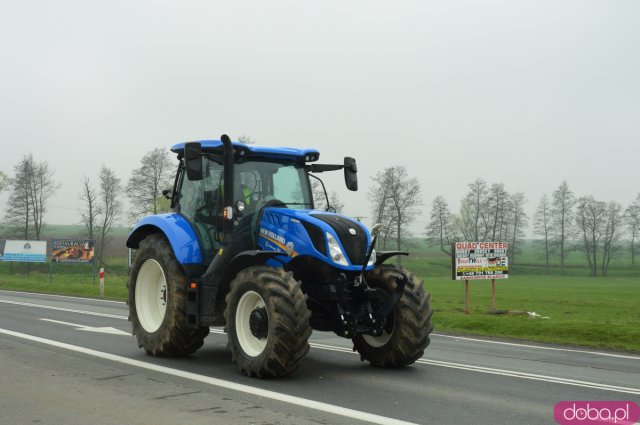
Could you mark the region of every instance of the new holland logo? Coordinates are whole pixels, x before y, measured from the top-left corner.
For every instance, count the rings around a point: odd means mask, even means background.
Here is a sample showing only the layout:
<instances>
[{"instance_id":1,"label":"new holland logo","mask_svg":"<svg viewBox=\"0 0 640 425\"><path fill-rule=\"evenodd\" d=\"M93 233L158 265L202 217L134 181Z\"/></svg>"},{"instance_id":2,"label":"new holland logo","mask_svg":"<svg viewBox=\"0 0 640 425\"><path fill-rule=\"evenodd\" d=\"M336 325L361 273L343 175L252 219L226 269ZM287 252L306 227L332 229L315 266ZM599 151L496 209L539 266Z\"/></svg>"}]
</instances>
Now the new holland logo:
<instances>
[{"instance_id":1,"label":"new holland logo","mask_svg":"<svg viewBox=\"0 0 640 425\"><path fill-rule=\"evenodd\" d=\"M356 230L353 228L349 228L349 233L354 236L357 234Z\"/></svg>"}]
</instances>

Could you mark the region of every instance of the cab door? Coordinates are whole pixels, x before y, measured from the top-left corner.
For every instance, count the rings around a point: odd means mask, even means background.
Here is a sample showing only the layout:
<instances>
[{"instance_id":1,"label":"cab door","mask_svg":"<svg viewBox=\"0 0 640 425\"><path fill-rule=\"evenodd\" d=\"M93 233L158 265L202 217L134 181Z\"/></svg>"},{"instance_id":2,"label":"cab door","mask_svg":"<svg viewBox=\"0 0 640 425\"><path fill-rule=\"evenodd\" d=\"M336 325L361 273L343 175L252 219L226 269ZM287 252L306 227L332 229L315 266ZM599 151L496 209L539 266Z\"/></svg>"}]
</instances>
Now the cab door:
<instances>
[{"instance_id":1,"label":"cab door","mask_svg":"<svg viewBox=\"0 0 640 425\"><path fill-rule=\"evenodd\" d=\"M183 166L179 180L177 195L175 199L178 212L191 224L198 237L200 246L205 264L210 262L221 245L222 237L222 222L221 215L222 191L220 190L223 176L223 165L203 156L203 179L195 181L189 180Z\"/></svg>"}]
</instances>

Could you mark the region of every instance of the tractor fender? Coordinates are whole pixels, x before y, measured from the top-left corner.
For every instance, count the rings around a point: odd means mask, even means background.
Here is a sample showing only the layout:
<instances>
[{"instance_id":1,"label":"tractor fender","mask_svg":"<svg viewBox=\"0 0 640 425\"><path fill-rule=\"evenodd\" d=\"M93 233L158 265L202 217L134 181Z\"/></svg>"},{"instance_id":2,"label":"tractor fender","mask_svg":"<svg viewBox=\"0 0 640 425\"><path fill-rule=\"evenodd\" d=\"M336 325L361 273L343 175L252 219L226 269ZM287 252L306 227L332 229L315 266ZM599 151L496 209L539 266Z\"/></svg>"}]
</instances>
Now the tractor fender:
<instances>
[{"instance_id":1,"label":"tractor fender","mask_svg":"<svg viewBox=\"0 0 640 425\"><path fill-rule=\"evenodd\" d=\"M182 265L193 264L201 265L203 260L201 251L196 234L191 226L184 217L179 214L174 213L166 214L154 215L146 217L137 222L127 239L126 246L130 248L137 249L140 241L150 234L157 233L162 233L168 240L172 248L177 261Z\"/></svg>"},{"instance_id":2,"label":"tractor fender","mask_svg":"<svg viewBox=\"0 0 640 425\"><path fill-rule=\"evenodd\" d=\"M246 268L258 265L263 265L278 256L282 256L283 252L272 251L250 250L241 252L235 255L224 271L215 298L215 311L220 312L224 311L225 305L225 297L229 290L230 284L238 272Z\"/></svg>"}]
</instances>

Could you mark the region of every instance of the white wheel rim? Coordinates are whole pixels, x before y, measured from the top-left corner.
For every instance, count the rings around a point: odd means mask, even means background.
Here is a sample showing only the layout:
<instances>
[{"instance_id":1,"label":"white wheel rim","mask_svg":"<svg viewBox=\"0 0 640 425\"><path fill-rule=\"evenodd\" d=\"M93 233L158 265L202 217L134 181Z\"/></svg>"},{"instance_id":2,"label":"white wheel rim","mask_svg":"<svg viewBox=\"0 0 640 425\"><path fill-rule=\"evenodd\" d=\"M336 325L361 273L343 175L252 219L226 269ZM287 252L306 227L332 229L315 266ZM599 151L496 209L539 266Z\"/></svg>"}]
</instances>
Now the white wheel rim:
<instances>
[{"instance_id":1,"label":"white wheel rim","mask_svg":"<svg viewBox=\"0 0 640 425\"><path fill-rule=\"evenodd\" d=\"M378 348L383 346L387 344L391 338L395 329L395 320L394 325L392 331L390 333L383 329L383 334L379 336L374 336L366 334L362 334L363 339L365 340L367 344L373 347Z\"/></svg>"},{"instance_id":2,"label":"white wheel rim","mask_svg":"<svg viewBox=\"0 0 640 425\"><path fill-rule=\"evenodd\" d=\"M249 291L244 293L238 302L235 317L235 323L236 333L240 346L246 354L252 357L257 357L263 352L267 344L268 336L263 338L259 338L253 335L250 326L250 321L251 313L257 308L265 308L265 302L259 294L253 291Z\"/></svg>"},{"instance_id":3,"label":"white wheel rim","mask_svg":"<svg viewBox=\"0 0 640 425\"><path fill-rule=\"evenodd\" d=\"M167 295L167 286L164 272L160 264L155 259L148 259L143 264L139 271L136 279L135 296L135 303L138 319L143 328L148 332L152 333L158 330L163 322L166 311Z\"/></svg>"}]
</instances>

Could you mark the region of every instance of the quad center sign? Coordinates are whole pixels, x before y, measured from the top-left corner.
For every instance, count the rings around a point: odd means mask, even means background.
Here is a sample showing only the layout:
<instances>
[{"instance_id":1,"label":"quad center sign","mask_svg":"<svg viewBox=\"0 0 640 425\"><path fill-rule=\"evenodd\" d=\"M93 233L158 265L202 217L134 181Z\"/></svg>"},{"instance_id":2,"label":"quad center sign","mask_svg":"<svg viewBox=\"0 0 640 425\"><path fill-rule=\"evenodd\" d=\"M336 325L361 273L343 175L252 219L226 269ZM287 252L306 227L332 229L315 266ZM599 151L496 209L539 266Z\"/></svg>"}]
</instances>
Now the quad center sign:
<instances>
[{"instance_id":1,"label":"quad center sign","mask_svg":"<svg viewBox=\"0 0 640 425\"><path fill-rule=\"evenodd\" d=\"M452 269L452 279L457 280L498 279L504 279L508 278L508 242L458 242L453 244Z\"/></svg>"}]
</instances>

